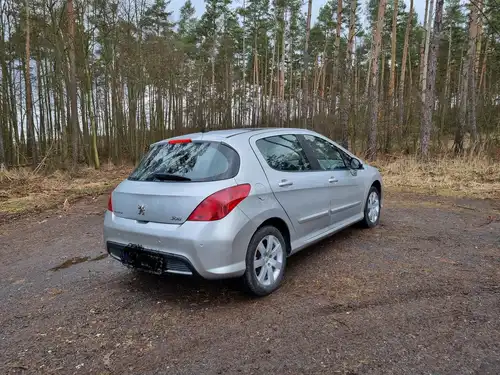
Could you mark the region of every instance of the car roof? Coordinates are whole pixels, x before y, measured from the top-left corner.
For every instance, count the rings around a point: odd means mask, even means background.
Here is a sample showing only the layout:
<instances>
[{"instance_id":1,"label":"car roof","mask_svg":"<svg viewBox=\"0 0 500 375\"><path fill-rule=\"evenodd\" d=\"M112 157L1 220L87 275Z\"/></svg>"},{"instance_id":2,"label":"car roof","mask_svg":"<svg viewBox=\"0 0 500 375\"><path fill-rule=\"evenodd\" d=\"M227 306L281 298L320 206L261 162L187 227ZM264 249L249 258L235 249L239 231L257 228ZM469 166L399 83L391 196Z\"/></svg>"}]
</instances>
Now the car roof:
<instances>
[{"instance_id":1,"label":"car roof","mask_svg":"<svg viewBox=\"0 0 500 375\"><path fill-rule=\"evenodd\" d=\"M219 130L210 130L201 132L185 134L180 136L177 136L157 142L153 144L160 144L172 139L181 139L188 138L194 140L206 140L221 141L224 139L240 137L249 138L254 135L270 132L297 133L313 133L312 131L300 128L256 128L258 127L252 128L239 128Z\"/></svg>"},{"instance_id":2,"label":"car roof","mask_svg":"<svg viewBox=\"0 0 500 375\"><path fill-rule=\"evenodd\" d=\"M188 138L194 140L214 141L219 142L224 141L233 146L237 146L242 142L247 142L250 137L267 133L303 134L320 135L321 137L321 134L309 129L301 128L288 128L267 127L265 128L249 127L243 128L224 129L216 130L211 130L200 132L187 134L166 139L160 141L152 144L151 146L168 142L169 140L178 139L184 139ZM348 154L358 159L363 163L366 163L347 149L344 148L339 144L330 139L329 141L334 142L336 146Z\"/></svg>"}]
</instances>

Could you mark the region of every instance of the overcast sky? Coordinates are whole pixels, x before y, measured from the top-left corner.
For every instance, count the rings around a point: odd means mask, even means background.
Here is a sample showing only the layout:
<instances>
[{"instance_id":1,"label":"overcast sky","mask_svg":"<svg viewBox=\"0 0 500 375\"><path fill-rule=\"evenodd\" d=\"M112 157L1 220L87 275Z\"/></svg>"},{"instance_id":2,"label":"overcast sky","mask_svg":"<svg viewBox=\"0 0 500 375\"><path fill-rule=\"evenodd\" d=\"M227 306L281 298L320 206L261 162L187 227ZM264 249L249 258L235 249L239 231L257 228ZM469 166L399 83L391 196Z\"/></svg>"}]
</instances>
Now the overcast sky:
<instances>
[{"instance_id":1,"label":"overcast sky","mask_svg":"<svg viewBox=\"0 0 500 375\"><path fill-rule=\"evenodd\" d=\"M415 9L418 14L419 18L419 23L423 21L425 10L425 0L414 0ZM174 11L174 17L177 21L179 12L179 10L185 2L185 0L171 0L169 8ZM313 7L312 18L313 22L317 18L320 7L325 4L326 0L313 0ZM196 15L199 17L203 13L205 5L204 0L191 0L197 12ZM363 5L362 14L363 16L366 12L366 0L362 0ZM236 6L241 6L243 0L237 0L232 2ZM409 10L409 0L404 0L407 6L407 10ZM304 13L307 9L306 3L304 6Z\"/></svg>"}]
</instances>

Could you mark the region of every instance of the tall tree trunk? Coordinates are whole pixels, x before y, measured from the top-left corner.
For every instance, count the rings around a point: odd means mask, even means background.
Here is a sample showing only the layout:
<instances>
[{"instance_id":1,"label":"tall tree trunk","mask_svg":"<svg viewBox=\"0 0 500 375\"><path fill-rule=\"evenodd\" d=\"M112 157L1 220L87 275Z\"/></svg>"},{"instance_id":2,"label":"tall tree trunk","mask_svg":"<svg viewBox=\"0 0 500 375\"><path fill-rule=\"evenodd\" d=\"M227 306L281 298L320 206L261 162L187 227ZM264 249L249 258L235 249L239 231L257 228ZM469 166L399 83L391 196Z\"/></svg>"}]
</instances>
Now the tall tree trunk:
<instances>
[{"instance_id":1,"label":"tall tree trunk","mask_svg":"<svg viewBox=\"0 0 500 375\"><path fill-rule=\"evenodd\" d=\"M111 156L111 128L110 130L111 125L109 119L110 118L109 113L109 85L108 74L107 69L105 69L104 76L104 90L103 94L104 98L103 103L104 107L104 111L103 118L104 116L105 138L105 149L107 152L107 156L109 160ZM150 126L152 125L150 122Z\"/></svg>"},{"instance_id":2,"label":"tall tree trunk","mask_svg":"<svg viewBox=\"0 0 500 375\"><path fill-rule=\"evenodd\" d=\"M440 120L439 137L439 141L441 141L441 137L444 131L444 127L447 110L448 105L449 101L447 102L449 95L450 91L451 71L451 65L452 43L452 28L450 24L449 31L448 48L448 52L446 70L445 86L443 95L441 101L441 107L442 107L441 111Z\"/></svg>"},{"instance_id":3,"label":"tall tree trunk","mask_svg":"<svg viewBox=\"0 0 500 375\"><path fill-rule=\"evenodd\" d=\"M40 151L42 155L45 153L46 144L45 121L45 113L43 93L41 61L42 57L40 53L36 61L37 79L38 106L39 114L39 137ZM50 116L50 113L47 115Z\"/></svg>"},{"instance_id":4,"label":"tall tree trunk","mask_svg":"<svg viewBox=\"0 0 500 375\"><path fill-rule=\"evenodd\" d=\"M42 64L42 68L44 79L44 84L45 92L43 96L44 98L45 105L47 112L47 125L48 129L46 129L46 143L53 145L54 138L53 123L53 115L52 102L56 103L55 102L54 93L54 88L55 87L51 86L48 71L49 73L49 64L48 59L44 59L44 63ZM51 99L52 96L53 102Z\"/></svg>"},{"instance_id":5,"label":"tall tree trunk","mask_svg":"<svg viewBox=\"0 0 500 375\"><path fill-rule=\"evenodd\" d=\"M226 115L227 127L232 129L233 125L232 117L233 109L233 65L232 61L228 61L227 72L227 96L226 111ZM261 107L263 107L263 101L261 101ZM182 103L181 101L181 105L182 107Z\"/></svg>"},{"instance_id":6,"label":"tall tree trunk","mask_svg":"<svg viewBox=\"0 0 500 375\"><path fill-rule=\"evenodd\" d=\"M246 105L246 34L244 31L242 34L242 49L241 53L242 57L242 85L240 85L240 101L238 110L239 120L239 126L242 126L243 121L242 116L244 109ZM243 0L243 11L244 9L243 18L243 25L246 21L246 2L247 1ZM271 95L272 97L272 84L273 76L271 73L271 81L270 85ZM273 57L274 55L274 49L273 51ZM271 104L271 98L270 100L270 106Z\"/></svg>"},{"instance_id":7,"label":"tall tree trunk","mask_svg":"<svg viewBox=\"0 0 500 375\"><path fill-rule=\"evenodd\" d=\"M79 131L77 115L77 95L76 72L75 47L76 40L75 39L75 17L73 4L73 0L67 0L67 7L68 19L69 47L70 69L69 86L70 90L71 112L70 117L72 144L72 158L73 166L77 165L79 153L78 146L78 137Z\"/></svg>"},{"instance_id":8,"label":"tall tree trunk","mask_svg":"<svg viewBox=\"0 0 500 375\"><path fill-rule=\"evenodd\" d=\"M380 101L384 101L385 88L384 83L385 85L385 76L386 60L386 56L385 51L381 50L382 56L381 54L380 71L380 77L378 86Z\"/></svg>"},{"instance_id":9,"label":"tall tree trunk","mask_svg":"<svg viewBox=\"0 0 500 375\"><path fill-rule=\"evenodd\" d=\"M283 3L282 16L282 34L280 50L281 50L281 54L279 74L280 74L279 81L279 118L278 123L279 121L280 126L283 126L283 122L285 106L285 58L286 54L285 47L285 41L286 19L286 11L285 6Z\"/></svg>"},{"instance_id":10,"label":"tall tree trunk","mask_svg":"<svg viewBox=\"0 0 500 375\"><path fill-rule=\"evenodd\" d=\"M425 44L423 62L423 67L422 90L422 104L424 108L426 102L425 97L427 90L428 85L427 84L428 66L430 43L430 38L432 33L432 29L431 24L432 26L433 12L434 0L430 0L430 5L428 11L427 19L425 21L425 27L426 31L425 36Z\"/></svg>"},{"instance_id":11,"label":"tall tree trunk","mask_svg":"<svg viewBox=\"0 0 500 375\"><path fill-rule=\"evenodd\" d=\"M341 37L342 15L342 0L337 0L337 16L336 33L334 49L334 66L332 78L334 84L332 88L333 95L332 100L332 113L336 113L337 109L337 98L339 94L339 90L340 86L339 84L340 66L340 47Z\"/></svg>"},{"instance_id":12,"label":"tall tree trunk","mask_svg":"<svg viewBox=\"0 0 500 375\"><path fill-rule=\"evenodd\" d=\"M30 46L30 12L28 0L26 0L25 6L26 12L26 28L25 33L26 37L25 50L25 79L26 101L26 116L27 122L26 126L27 136L27 144L28 156L30 156L34 168L37 164L37 154L35 132L33 114L32 97L31 76L30 61L31 63Z\"/></svg>"},{"instance_id":13,"label":"tall tree trunk","mask_svg":"<svg viewBox=\"0 0 500 375\"><path fill-rule=\"evenodd\" d=\"M2 76L2 86L0 94L1 99L0 103L2 114L0 121L0 171L2 171L6 168L7 160L5 141L5 134L7 136L9 151L11 151L11 160L13 160L14 150L12 138L10 131L11 130L10 121L11 120L10 113L10 100L8 88L8 77L9 73L7 68L5 52L4 16L3 9L0 12L0 65Z\"/></svg>"},{"instance_id":14,"label":"tall tree trunk","mask_svg":"<svg viewBox=\"0 0 500 375\"><path fill-rule=\"evenodd\" d=\"M352 123L352 133L351 142L352 152L356 154L357 146L357 127L356 125L358 121L359 116L356 114L358 113L357 108L359 108L359 82L360 70L359 66L355 65L354 72L354 87L352 95L353 100L351 100L350 105L350 113L352 114L352 118L350 122Z\"/></svg>"},{"instance_id":15,"label":"tall tree trunk","mask_svg":"<svg viewBox=\"0 0 500 375\"><path fill-rule=\"evenodd\" d=\"M468 119L471 137L472 144L471 145L471 149L473 149L478 139L476 116L477 97L476 92L476 77L473 66L471 66L469 77L470 81L470 106L468 114Z\"/></svg>"},{"instance_id":16,"label":"tall tree trunk","mask_svg":"<svg viewBox=\"0 0 500 375\"><path fill-rule=\"evenodd\" d=\"M319 96L320 104L319 109L320 113L324 113L325 111L325 95L326 73L326 68L328 63L328 59L326 56L327 46L327 42L325 39L325 44L323 53L322 58L322 66L321 79L321 83L319 89Z\"/></svg>"},{"instance_id":17,"label":"tall tree trunk","mask_svg":"<svg viewBox=\"0 0 500 375\"><path fill-rule=\"evenodd\" d=\"M340 121L342 132L342 137L341 142L343 147L347 149L349 142L348 129L349 131L349 115L351 103L348 96L351 94L352 74L352 66L354 43L356 20L357 0L351 0L350 8L349 29L348 35L346 56L345 73L345 83L342 85L343 93L341 97L342 101L341 102Z\"/></svg>"},{"instance_id":18,"label":"tall tree trunk","mask_svg":"<svg viewBox=\"0 0 500 375\"><path fill-rule=\"evenodd\" d=\"M374 50L373 39L372 39L370 47L370 49L368 61L368 68L366 74L365 88L363 93L364 101L368 100L370 86L371 82L370 77L372 69L373 55Z\"/></svg>"},{"instance_id":19,"label":"tall tree trunk","mask_svg":"<svg viewBox=\"0 0 500 375\"><path fill-rule=\"evenodd\" d=\"M278 40L278 33L275 28L274 42L272 46L272 50L271 63L269 79L268 88L268 97L267 114L268 118L266 121L267 126L271 125L270 124L269 120L273 118L273 91L274 69L276 65L276 60Z\"/></svg>"},{"instance_id":20,"label":"tall tree trunk","mask_svg":"<svg viewBox=\"0 0 500 375\"><path fill-rule=\"evenodd\" d=\"M430 46L430 51L427 78L427 85L425 95L425 104L421 127L421 154L423 158L427 158L429 153L430 136L432 128L432 116L434 111L435 101L435 84L437 68L437 62L438 50L440 45L441 37L442 21L444 0L437 0L436 5L436 10L434 22L433 35L432 42Z\"/></svg>"},{"instance_id":21,"label":"tall tree trunk","mask_svg":"<svg viewBox=\"0 0 500 375\"><path fill-rule=\"evenodd\" d=\"M478 13L478 7L472 2L469 5L470 10L469 17L469 33L468 48L466 56L462 66L459 109L459 120L455 136L454 147L455 153L462 153L464 146L463 141L467 120L467 115L468 103L468 99L470 76L473 72L475 50L476 44Z\"/></svg>"},{"instance_id":22,"label":"tall tree trunk","mask_svg":"<svg viewBox=\"0 0 500 375\"><path fill-rule=\"evenodd\" d=\"M86 75L87 85L87 102L88 116L90 120L91 130L91 158L93 162L95 170L100 168L100 164L97 145L97 126L94 112L93 108L94 104L92 84L90 73L90 69L87 67Z\"/></svg>"},{"instance_id":23,"label":"tall tree trunk","mask_svg":"<svg viewBox=\"0 0 500 375\"><path fill-rule=\"evenodd\" d=\"M4 171L6 167L6 160L5 143L4 139L6 134L8 138L9 128L9 118L8 99L9 99L7 95L5 95L6 90L2 88L0 92L0 108L2 111L3 116L1 116L0 121L0 172Z\"/></svg>"},{"instance_id":24,"label":"tall tree trunk","mask_svg":"<svg viewBox=\"0 0 500 375\"><path fill-rule=\"evenodd\" d=\"M252 121L252 126L257 126L259 114L258 104L259 98L258 100L259 88L259 61L258 54L257 37L257 33L255 33L254 41L253 56L253 88L252 92L253 98Z\"/></svg>"},{"instance_id":25,"label":"tall tree trunk","mask_svg":"<svg viewBox=\"0 0 500 375\"><path fill-rule=\"evenodd\" d=\"M289 96L288 105L287 121L290 125L291 121L292 115L293 112L295 118L299 117L296 115L297 110L297 102L294 94L295 86L294 76L293 61L289 61L289 77L288 98ZM290 47L293 52L294 47L294 43L293 38L290 38ZM288 32L291 37L291 21L288 24ZM294 16L291 12L291 18Z\"/></svg>"},{"instance_id":26,"label":"tall tree trunk","mask_svg":"<svg viewBox=\"0 0 500 375\"><path fill-rule=\"evenodd\" d=\"M309 43L311 22L312 0L308 0L308 8L306 26L306 32L304 49L303 53L304 63L303 88L303 117L303 126L307 127L308 118L309 100L309 90L308 86L309 76Z\"/></svg>"},{"instance_id":27,"label":"tall tree trunk","mask_svg":"<svg viewBox=\"0 0 500 375\"><path fill-rule=\"evenodd\" d=\"M471 134L472 142L471 148L473 149L478 139L478 136L476 120L477 93L476 82L478 73L481 48L481 39L482 27L481 18L478 13L482 13L482 0L473 3L473 5L477 13L475 22L472 26L473 28L471 37L474 43L472 54L472 61L469 74L470 80L470 98L469 121L469 125Z\"/></svg>"},{"instance_id":28,"label":"tall tree trunk","mask_svg":"<svg viewBox=\"0 0 500 375\"><path fill-rule=\"evenodd\" d=\"M6 169L6 159L4 143L4 134L6 134L8 129L8 125L7 127L8 121L5 120L7 119L3 119L0 123L0 172ZM3 98L1 99L5 100L8 98Z\"/></svg>"},{"instance_id":29,"label":"tall tree trunk","mask_svg":"<svg viewBox=\"0 0 500 375\"><path fill-rule=\"evenodd\" d=\"M370 91L370 107L371 109L369 119L369 130L367 155L368 159L372 160L376 158L377 152L377 120L379 108L378 79L379 61L381 46L382 32L384 25L384 19L386 4L386 0L380 0L379 2L377 22L373 34L373 44L372 67L370 79L371 80Z\"/></svg>"},{"instance_id":30,"label":"tall tree trunk","mask_svg":"<svg viewBox=\"0 0 500 375\"><path fill-rule=\"evenodd\" d=\"M480 60L482 47L483 32L483 28L482 17L479 15L482 15L483 11L483 0L480 0L475 3L478 8L479 16L478 15L477 28L476 45L475 52L476 50L475 59L475 66L474 73L476 76L476 82L479 77L479 73L481 58Z\"/></svg>"},{"instance_id":31,"label":"tall tree trunk","mask_svg":"<svg viewBox=\"0 0 500 375\"><path fill-rule=\"evenodd\" d=\"M424 62L425 54L426 34L424 34L424 37L422 41L421 40L420 50L419 79L419 83L418 81L420 92L424 91L423 90L424 72L424 67L426 66ZM425 0L424 26L424 28L426 28L427 20L428 22L429 6L429 0Z\"/></svg>"},{"instance_id":32,"label":"tall tree trunk","mask_svg":"<svg viewBox=\"0 0 500 375\"><path fill-rule=\"evenodd\" d=\"M27 149L27 143L26 136L24 128L24 124L21 124L20 129L20 139L19 148L20 156L23 156L24 159L26 159ZM19 91L20 93L19 108L22 114L23 113L22 96L23 98L22 84L23 78L26 79L26 74L23 75L19 74ZM28 115L28 111L26 110L27 115ZM22 120L22 115L21 118Z\"/></svg>"},{"instance_id":33,"label":"tall tree trunk","mask_svg":"<svg viewBox=\"0 0 500 375\"><path fill-rule=\"evenodd\" d=\"M394 97L396 81L396 60L397 62L396 53L397 29L398 1L399 0L394 0L393 7L392 29L391 38L391 60L389 90L388 98L389 106L389 120L386 135L385 152L388 153L390 152L392 145L392 130L396 122L395 117L395 99Z\"/></svg>"},{"instance_id":34,"label":"tall tree trunk","mask_svg":"<svg viewBox=\"0 0 500 375\"><path fill-rule=\"evenodd\" d=\"M414 6L413 0L410 0L410 7L405 34L402 60L401 67L401 73L399 85L398 106L398 119L397 123L398 125L397 134L399 138L398 141L400 142L402 138L402 131L404 127L404 99L405 87L406 69L408 53L409 45L409 39L412 27L413 15L413 4Z\"/></svg>"},{"instance_id":35,"label":"tall tree trunk","mask_svg":"<svg viewBox=\"0 0 500 375\"><path fill-rule=\"evenodd\" d=\"M263 124L268 127L268 116L269 118L268 109L268 99L269 95L268 74L269 65L268 52L269 48L266 48L265 53L265 60L263 72L262 77L262 81L261 79L263 85L261 102L262 114ZM268 45L268 37L266 34L265 39L265 45ZM231 75L231 80L234 80L233 75ZM233 74L233 72L230 73Z\"/></svg>"},{"instance_id":36,"label":"tall tree trunk","mask_svg":"<svg viewBox=\"0 0 500 375\"><path fill-rule=\"evenodd\" d=\"M484 96L485 92L485 87L486 87L484 78L486 73L487 60L489 52L489 47L491 38L489 36L486 41L483 60L480 75L479 82L478 91L481 91Z\"/></svg>"},{"instance_id":37,"label":"tall tree trunk","mask_svg":"<svg viewBox=\"0 0 500 375\"><path fill-rule=\"evenodd\" d=\"M136 147L137 118L138 98L138 91L135 82L131 82L127 82L127 96L129 101L128 110L129 110L128 117L129 143L129 150L131 158L135 161L135 157L136 153L135 149Z\"/></svg>"},{"instance_id":38,"label":"tall tree trunk","mask_svg":"<svg viewBox=\"0 0 500 375\"><path fill-rule=\"evenodd\" d=\"M384 51L384 47L382 44L381 49L380 75L378 84L379 98L379 109L377 115L378 120L383 126L386 134L387 132L387 122L385 118L385 107L384 105L380 107L380 102L385 104L385 82L386 60L386 51ZM385 141L385 138L382 139ZM385 142L382 143L385 145Z\"/></svg>"},{"instance_id":39,"label":"tall tree trunk","mask_svg":"<svg viewBox=\"0 0 500 375\"><path fill-rule=\"evenodd\" d=\"M19 128L17 108L17 102L15 94L14 86L15 79L11 73L13 70L13 61L9 61L6 68L7 73L7 86L9 91L11 120L10 122L11 134L13 134L14 142L13 153L14 151L13 160L13 164L17 166L20 164L21 141L19 133Z\"/></svg>"},{"instance_id":40,"label":"tall tree trunk","mask_svg":"<svg viewBox=\"0 0 500 375\"><path fill-rule=\"evenodd\" d=\"M81 144L79 157L83 156L86 163L90 162L91 158L89 152L90 138L89 134L88 119L87 117L88 115L86 107L87 105L87 96L85 91L85 87L83 84L80 89L80 109L83 134L83 137L81 137Z\"/></svg>"}]
</instances>

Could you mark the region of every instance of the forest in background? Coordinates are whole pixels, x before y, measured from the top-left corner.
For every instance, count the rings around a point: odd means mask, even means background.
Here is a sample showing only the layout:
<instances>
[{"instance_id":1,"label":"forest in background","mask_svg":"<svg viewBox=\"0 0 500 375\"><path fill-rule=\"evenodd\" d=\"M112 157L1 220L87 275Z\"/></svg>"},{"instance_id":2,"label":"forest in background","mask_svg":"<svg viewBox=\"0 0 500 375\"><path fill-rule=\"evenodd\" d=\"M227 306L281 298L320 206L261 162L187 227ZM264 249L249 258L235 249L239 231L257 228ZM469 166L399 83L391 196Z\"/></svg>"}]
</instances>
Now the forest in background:
<instances>
[{"instance_id":1,"label":"forest in background","mask_svg":"<svg viewBox=\"0 0 500 375\"><path fill-rule=\"evenodd\" d=\"M302 0L245 0L234 5L228 0L205 0L206 11L197 19L192 2L187 0L180 10L178 22L173 22L171 5L165 0L3 0L0 6L0 56L2 88L0 92L0 169L22 166L61 168L85 164L98 168L103 160L115 163L136 162L152 142L171 136L200 130L239 127L305 127L317 130L371 160L382 154L411 154L424 158L448 152L458 155L480 153L498 157L500 144L500 0L427 0L423 24L419 24L412 0L408 8L403 0L333 0L323 1L317 20L311 21L312 0L306 0L304 13Z\"/></svg>"}]
</instances>

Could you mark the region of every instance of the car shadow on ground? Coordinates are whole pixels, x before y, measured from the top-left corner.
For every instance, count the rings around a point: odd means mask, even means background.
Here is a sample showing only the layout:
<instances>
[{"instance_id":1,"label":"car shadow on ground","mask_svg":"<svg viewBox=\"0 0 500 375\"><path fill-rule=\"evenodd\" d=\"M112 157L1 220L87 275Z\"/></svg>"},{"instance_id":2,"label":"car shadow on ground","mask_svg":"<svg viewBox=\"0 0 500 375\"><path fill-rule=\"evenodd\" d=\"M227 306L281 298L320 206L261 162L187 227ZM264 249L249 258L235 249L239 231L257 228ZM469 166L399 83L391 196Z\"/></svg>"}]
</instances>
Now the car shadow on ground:
<instances>
[{"instance_id":1,"label":"car shadow on ground","mask_svg":"<svg viewBox=\"0 0 500 375\"><path fill-rule=\"evenodd\" d=\"M136 294L142 300L150 300L149 303L160 302L169 302L190 309L201 308L223 304L237 304L254 302L257 298L245 292L243 284L240 278L221 280L206 280L199 277L194 277L178 275L164 275L160 276L134 270L127 270L119 275L113 284L112 288L123 289L130 293ZM324 252L339 251L338 248L344 248L346 244L352 237L359 236L363 231L357 227L353 226L318 242L288 258L285 278L282 288L265 298L270 299L280 298L280 294L286 291L287 281L296 276L302 271L311 272L316 268L315 265ZM331 263L323 267L335 267L335 262ZM123 290L118 294L122 295Z\"/></svg>"}]
</instances>

